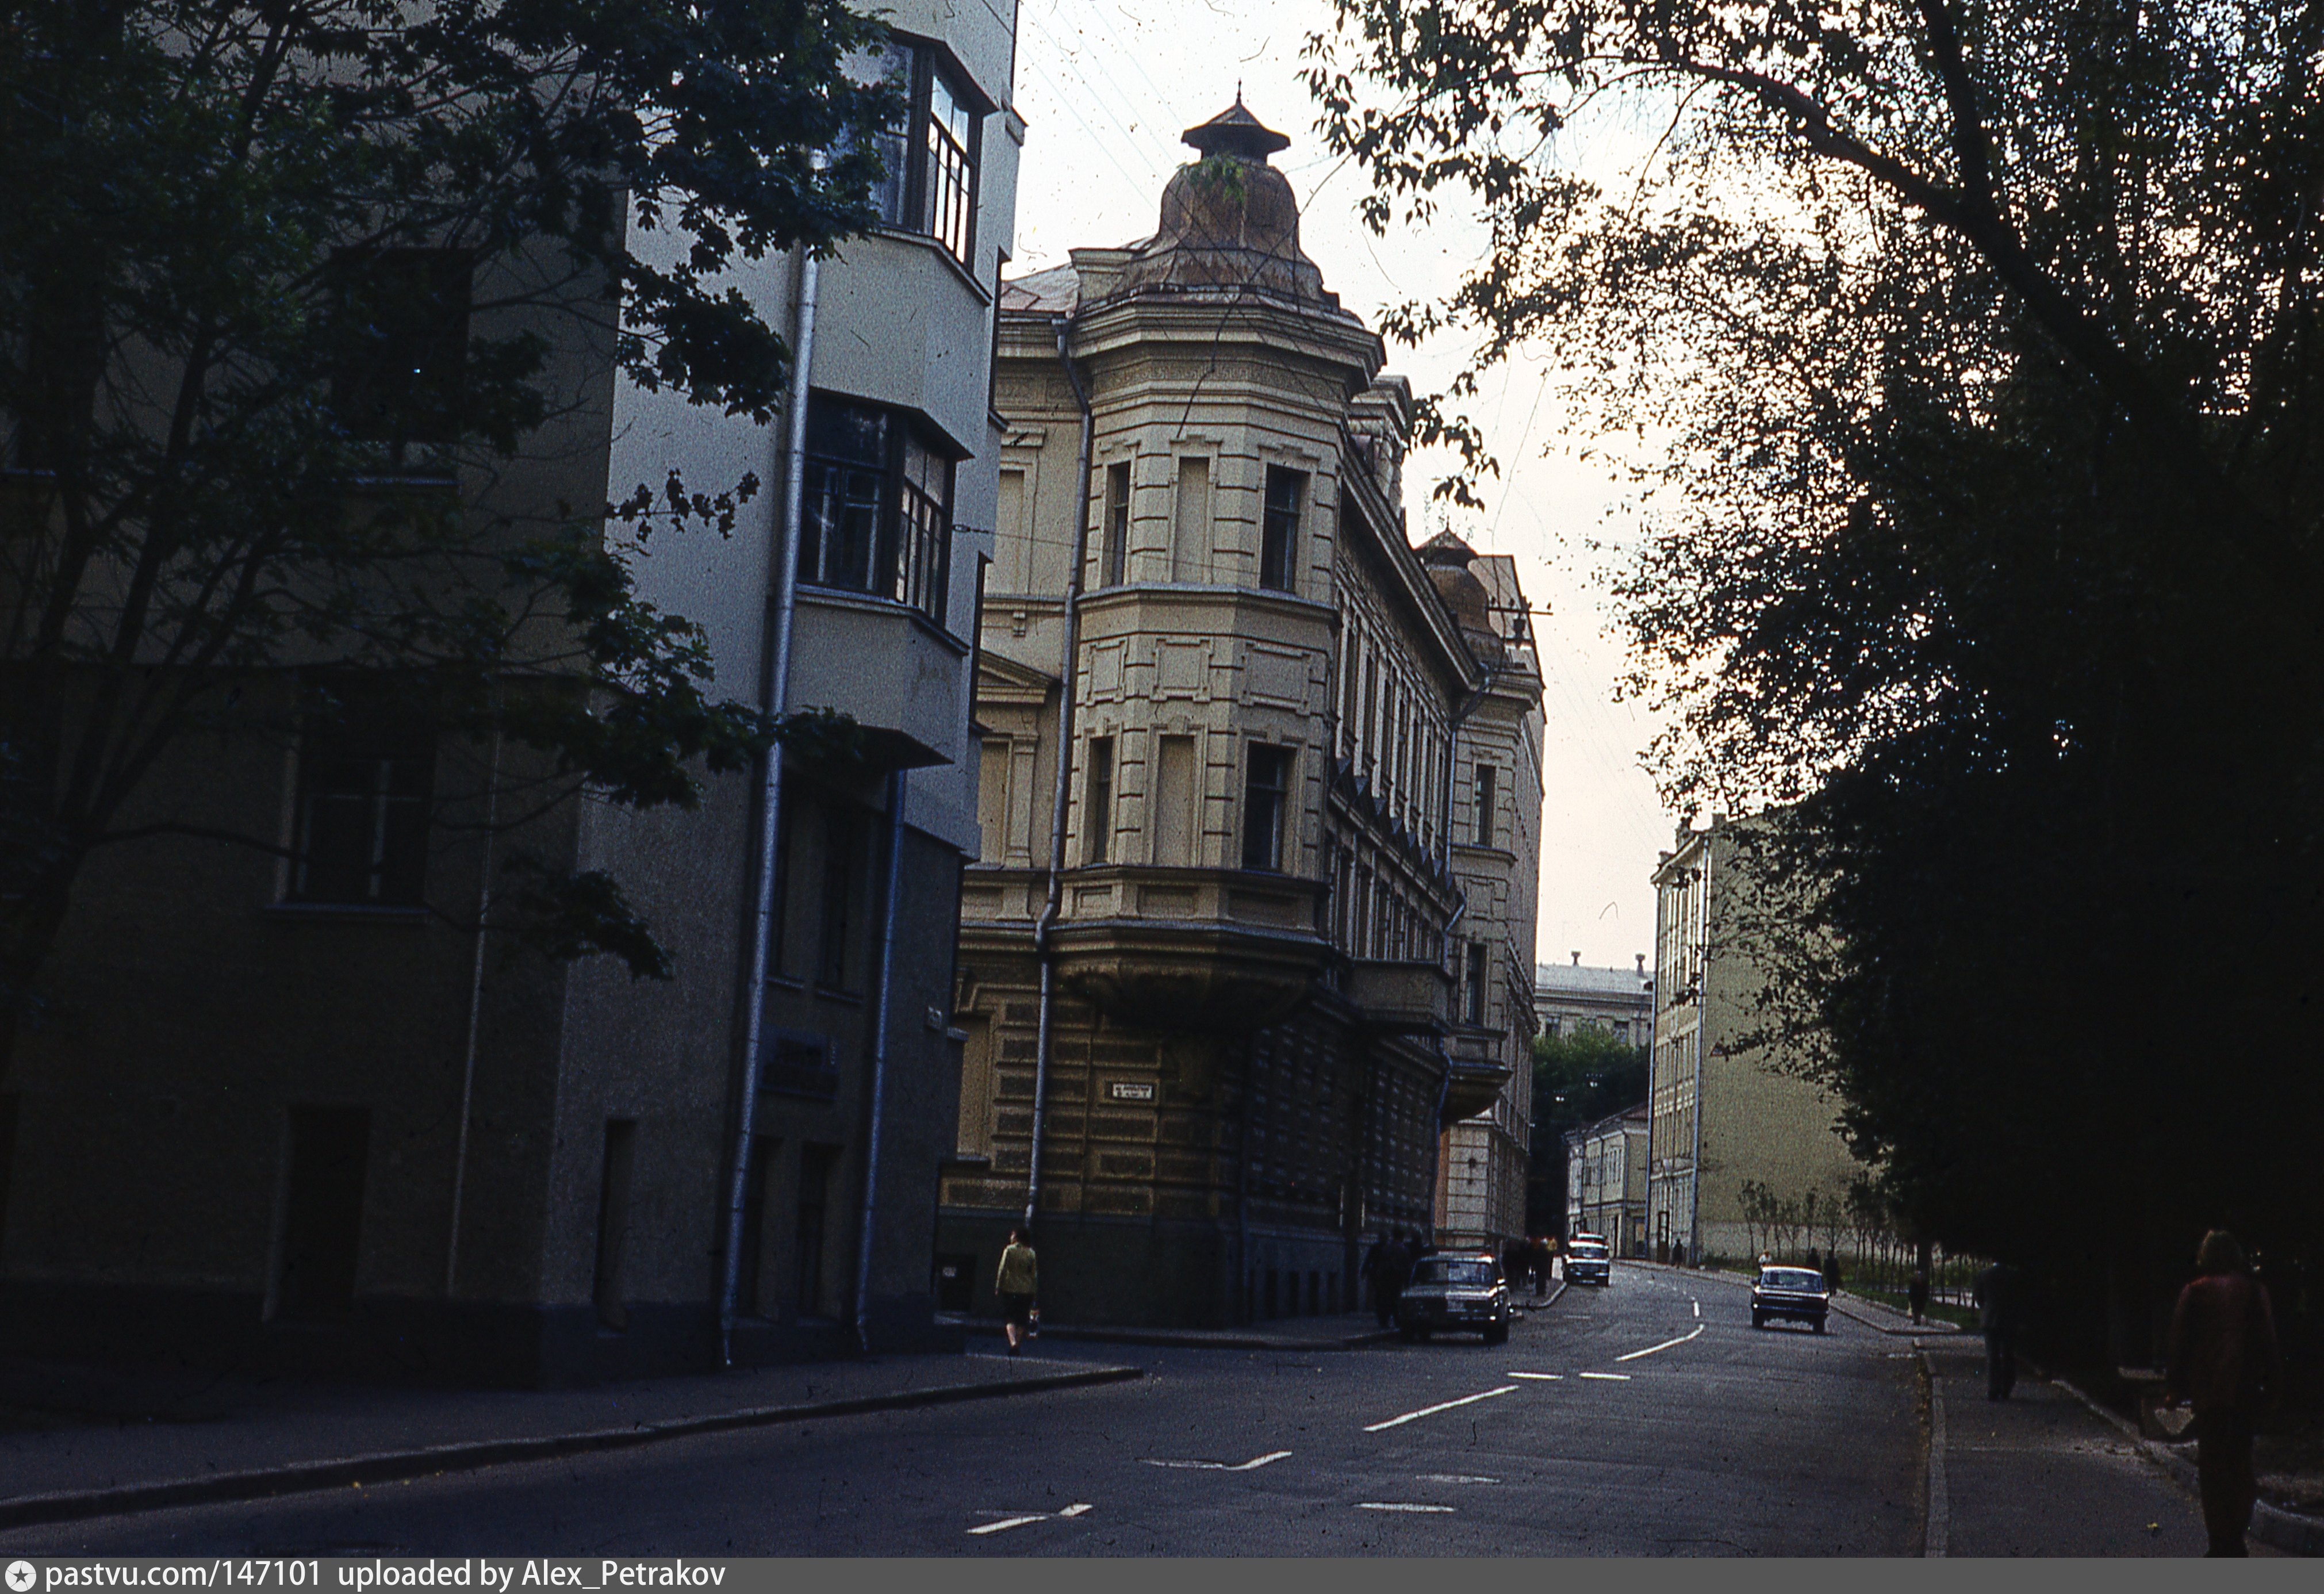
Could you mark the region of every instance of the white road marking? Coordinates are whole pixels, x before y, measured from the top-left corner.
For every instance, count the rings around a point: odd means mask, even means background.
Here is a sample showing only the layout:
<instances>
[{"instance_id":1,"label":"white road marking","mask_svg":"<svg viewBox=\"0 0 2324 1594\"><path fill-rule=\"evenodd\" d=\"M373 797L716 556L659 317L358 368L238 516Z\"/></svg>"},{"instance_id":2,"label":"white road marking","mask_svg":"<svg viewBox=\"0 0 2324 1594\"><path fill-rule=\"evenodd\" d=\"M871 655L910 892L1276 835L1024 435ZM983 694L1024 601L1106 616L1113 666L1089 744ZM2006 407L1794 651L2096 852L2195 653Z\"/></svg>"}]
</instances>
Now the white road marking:
<instances>
[{"instance_id":1,"label":"white road marking","mask_svg":"<svg viewBox=\"0 0 2324 1594\"><path fill-rule=\"evenodd\" d=\"M1630 1381L1631 1375L1586 1371L1578 1375L1580 1378L1608 1381Z\"/></svg>"},{"instance_id":2,"label":"white road marking","mask_svg":"<svg viewBox=\"0 0 2324 1594\"><path fill-rule=\"evenodd\" d=\"M1555 1374L1526 1371L1508 1371L1504 1376L1512 1378L1533 1380L1561 1381L1563 1376Z\"/></svg>"},{"instance_id":3,"label":"white road marking","mask_svg":"<svg viewBox=\"0 0 2324 1594\"><path fill-rule=\"evenodd\" d=\"M1240 1464L1231 1464L1221 1461L1203 1460L1145 1459L1147 1464L1173 1469L1241 1471L1253 1470L1290 1456L1293 1452L1287 1450L1266 1454Z\"/></svg>"},{"instance_id":4,"label":"white road marking","mask_svg":"<svg viewBox=\"0 0 2324 1594\"><path fill-rule=\"evenodd\" d=\"M1519 1386L1511 1384L1490 1390L1428 1406L1376 1424L1364 1426L1363 1432L1376 1433L1438 1413L1515 1391Z\"/></svg>"},{"instance_id":5,"label":"white road marking","mask_svg":"<svg viewBox=\"0 0 2324 1594\"><path fill-rule=\"evenodd\" d=\"M1360 1502L1356 1508L1374 1511L1412 1513L1453 1513L1457 1508L1444 1505L1396 1502Z\"/></svg>"},{"instance_id":6,"label":"white road marking","mask_svg":"<svg viewBox=\"0 0 2324 1594\"><path fill-rule=\"evenodd\" d=\"M1498 1485L1500 1480L1496 1478L1476 1475L1466 1475L1438 1473L1416 1475L1416 1480L1430 1482L1463 1485Z\"/></svg>"},{"instance_id":7,"label":"white road marking","mask_svg":"<svg viewBox=\"0 0 2324 1594\"><path fill-rule=\"evenodd\" d=\"M1692 1302L1694 1317L1699 1320L1702 1316L1699 1299Z\"/></svg>"},{"instance_id":8,"label":"white road marking","mask_svg":"<svg viewBox=\"0 0 2324 1594\"><path fill-rule=\"evenodd\" d=\"M1692 1332L1637 1351L1630 1352L1616 1358L1618 1363L1637 1359L1692 1341L1704 1331L1704 1326L1698 1326Z\"/></svg>"},{"instance_id":9,"label":"white road marking","mask_svg":"<svg viewBox=\"0 0 2324 1594\"><path fill-rule=\"evenodd\" d=\"M973 1536L982 1536L1046 1520L1074 1517L1092 1510L1090 1503L1075 1503L1056 1513L1028 1514L1012 1516L968 1529L968 1534Z\"/></svg>"}]
</instances>

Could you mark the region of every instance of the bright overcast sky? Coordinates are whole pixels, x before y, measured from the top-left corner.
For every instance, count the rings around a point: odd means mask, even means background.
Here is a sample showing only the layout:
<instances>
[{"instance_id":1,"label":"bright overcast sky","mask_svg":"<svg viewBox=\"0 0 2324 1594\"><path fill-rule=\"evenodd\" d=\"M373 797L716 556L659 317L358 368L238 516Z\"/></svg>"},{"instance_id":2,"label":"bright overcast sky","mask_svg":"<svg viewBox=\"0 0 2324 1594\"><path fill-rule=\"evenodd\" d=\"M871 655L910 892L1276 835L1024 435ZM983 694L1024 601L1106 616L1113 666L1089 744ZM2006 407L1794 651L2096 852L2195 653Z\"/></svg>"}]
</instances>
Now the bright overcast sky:
<instances>
[{"instance_id":1,"label":"bright overcast sky","mask_svg":"<svg viewBox=\"0 0 2324 1594\"><path fill-rule=\"evenodd\" d=\"M1063 263L1071 247L1121 245L1152 233L1165 180L1191 154L1178 134L1231 105L1239 83L1249 109L1295 141L1277 160L1302 203L1302 244L1350 309L1373 322L1383 306L1448 290L1483 235L1450 216L1430 234L1373 238L1355 213L1364 179L1320 150L1312 103L1299 78L1305 39L1330 25L1329 0L1021 0L1016 98L1029 128L1021 171L1013 274ZM1611 631L1602 582L1609 555L1590 551L1589 541L1625 542L1619 489L1607 469L1575 458L1563 439L1553 373L1522 363L1487 375L1471 411L1482 424L1506 474L1485 486L1486 511L1451 522L1480 549L1516 556L1529 597L1552 613L1536 621L1548 689L1538 960L1620 966L1652 950L1655 903L1648 876L1674 829L1638 759L1654 728L1640 706L1613 700L1623 653ZM1462 347L1452 342L1415 350L1390 346L1390 365L1431 392L1458 371ZM1612 132L1568 143L1560 156L1583 166L1618 166L1629 139ZM1425 498L1440 463L1419 457L1407 474L1414 525L1434 530L1439 512Z\"/></svg>"}]
</instances>

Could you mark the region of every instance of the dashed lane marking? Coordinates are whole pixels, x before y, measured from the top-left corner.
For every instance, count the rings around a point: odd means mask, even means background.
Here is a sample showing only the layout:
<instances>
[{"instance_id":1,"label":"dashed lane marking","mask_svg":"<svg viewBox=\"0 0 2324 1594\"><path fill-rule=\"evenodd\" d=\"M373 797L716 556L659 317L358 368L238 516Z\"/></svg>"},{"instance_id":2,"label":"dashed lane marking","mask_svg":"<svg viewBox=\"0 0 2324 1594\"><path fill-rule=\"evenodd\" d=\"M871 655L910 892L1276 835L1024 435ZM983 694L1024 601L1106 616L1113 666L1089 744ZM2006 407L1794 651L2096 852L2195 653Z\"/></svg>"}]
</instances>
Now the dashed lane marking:
<instances>
[{"instance_id":1,"label":"dashed lane marking","mask_svg":"<svg viewBox=\"0 0 2324 1594\"><path fill-rule=\"evenodd\" d=\"M1486 1476L1442 1473L1416 1475L1416 1480L1419 1481L1459 1485L1497 1485L1500 1482L1499 1479Z\"/></svg>"},{"instance_id":2,"label":"dashed lane marking","mask_svg":"<svg viewBox=\"0 0 2324 1594\"><path fill-rule=\"evenodd\" d=\"M1443 1505L1401 1502L1360 1502L1355 1508L1374 1511L1406 1513L1452 1514L1457 1509L1453 1506Z\"/></svg>"},{"instance_id":3,"label":"dashed lane marking","mask_svg":"<svg viewBox=\"0 0 2324 1594\"><path fill-rule=\"evenodd\" d=\"M1579 1374L1579 1378L1606 1381L1630 1381L1632 1375L1586 1371Z\"/></svg>"},{"instance_id":4,"label":"dashed lane marking","mask_svg":"<svg viewBox=\"0 0 2324 1594\"><path fill-rule=\"evenodd\" d=\"M1530 1380L1560 1381L1563 1376L1553 1373L1525 1371L1508 1371L1504 1376L1511 1378Z\"/></svg>"},{"instance_id":5,"label":"dashed lane marking","mask_svg":"<svg viewBox=\"0 0 2324 1594\"><path fill-rule=\"evenodd\" d=\"M1077 1517L1092 1509L1090 1503L1076 1503L1054 1513L1028 1514L1007 1517L965 1530L971 1536L982 1536L1047 1520Z\"/></svg>"},{"instance_id":6,"label":"dashed lane marking","mask_svg":"<svg viewBox=\"0 0 2324 1594\"><path fill-rule=\"evenodd\" d=\"M1666 1341L1659 1344L1616 1357L1618 1363L1637 1359L1690 1341L1704 1331L1704 1326L1698 1325L1691 1333Z\"/></svg>"},{"instance_id":7,"label":"dashed lane marking","mask_svg":"<svg viewBox=\"0 0 2324 1594\"><path fill-rule=\"evenodd\" d=\"M1291 1456L1293 1452L1287 1450L1268 1453L1236 1465L1216 1460L1145 1458L1146 1464L1170 1469L1244 1471L1254 1470Z\"/></svg>"},{"instance_id":8,"label":"dashed lane marking","mask_svg":"<svg viewBox=\"0 0 2324 1594\"><path fill-rule=\"evenodd\" d=\"M1376 1433L1439 1413L1516 1391L1520 1386L1510 1384L1496 1388L1425 1407L1364 1427L1364 1433Z\"/></svg>"},{"instance_id":9,"label":"dashed lane marking","mask_svg":"<svg viewBox=\"0 0 2324 1594\"><path fill-rule=\"evenodd\" d=\"M1694 1300L1690 1303L1692 1306L1693 1315L1698 1321L1702 1316L1700 1300Z\"/></svg>"}]
</instances>

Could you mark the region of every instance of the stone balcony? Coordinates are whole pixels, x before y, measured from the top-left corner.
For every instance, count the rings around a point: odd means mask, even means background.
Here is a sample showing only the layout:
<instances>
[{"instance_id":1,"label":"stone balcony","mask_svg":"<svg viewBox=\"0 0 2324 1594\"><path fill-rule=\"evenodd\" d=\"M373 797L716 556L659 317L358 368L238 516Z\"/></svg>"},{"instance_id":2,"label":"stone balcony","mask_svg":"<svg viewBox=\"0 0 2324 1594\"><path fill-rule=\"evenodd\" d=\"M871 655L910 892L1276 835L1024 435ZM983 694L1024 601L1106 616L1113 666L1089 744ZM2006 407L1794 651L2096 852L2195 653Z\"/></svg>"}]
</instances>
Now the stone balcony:
<instances>
[{"instance_id":1,"label":"stone balcony","mask_svg":"<svg viewBox=\"0 0 2324 1594\"><path fill-rule=\"evenodd\" d=\"M1321 883L1267 872L1110 864L1066 871L1053 943L1060 982L1120 1022L1157 1028L1219 1030L1258 1028L1281 1021L1305 1000L1329 952L1316 925ZM1024 938L1041 910L1046 883L1043 871L979 869L968 873L963 894L964 944Z\"/></svg>"},{"instance_id":2,"label":"stone balcony","mask_svg":"<svg viewBox=\"0 0 2324 1594\"><path fill-rule=\"evenodd\" d=\"M813 708L834 709L852 718L865 733L864 756L872 768L881 770L956 762L961 758L969 647L921 613L905 604L803 585L796 614L788 707L794 711Z\"/></svg>"},{"instance_id":3,"label":"stone balcony","mask_svg":"<svg viewBox=\"0 0 2324 1594\"><path fill-rule=\"evenodd\" d=\"M1513 1073L1501 1055L1506 1031L1465 1025L1455 1027L1444 1048L1449 1075L1442 1119L1448 1125L1491 1109Z\"/></svg>"},{"instance_id":4,"label":"stone balcony","mask_svg":"<svg viewBox=\"0 0 2324 1594\"><path fill-rule=\"evenodd\" d=\"M1348 965L1342 990L1366 1024L1383 1032L1411 1035L1443 1035L1449 1028L1453 992L1452 980L1441 964L1433 961L1356 960Z\"/></svg>"}]
</instances>

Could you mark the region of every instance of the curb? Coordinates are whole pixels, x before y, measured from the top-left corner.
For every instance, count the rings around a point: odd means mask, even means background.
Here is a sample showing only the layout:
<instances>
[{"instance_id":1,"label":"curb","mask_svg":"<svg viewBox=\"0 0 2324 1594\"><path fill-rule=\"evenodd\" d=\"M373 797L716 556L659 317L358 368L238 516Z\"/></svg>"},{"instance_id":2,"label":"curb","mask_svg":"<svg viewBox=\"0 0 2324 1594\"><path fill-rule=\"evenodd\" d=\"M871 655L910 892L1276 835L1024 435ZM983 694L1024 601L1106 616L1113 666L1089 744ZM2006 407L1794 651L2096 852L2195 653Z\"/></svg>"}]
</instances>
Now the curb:
<instances>
[{"instance_id":1,"label":"curb","mask_svg":"<svg viewBox=\"0 0 2324 1594\"><path fill-rule=\"evenodd\" d=\"M1127 1328L1084 1328L1044 1324L1038 1338L1061 1342L1113 1344L1155 1348L1325 1352L1347 1350L1396 1338L1396 1330L1370 1331L1332 1339L1314 1339L1238 1332L1233 1331L1190 1331ZM972 1333L996 1335L1003 1330L1001 1320L962 1319L961 1325Z\"/></svg>"},{"instance_id":2,"label":"curb","mask_svg":"<svg viewBox=\"0 0 2324 1594\"><path fill-rule=\"evenodd\" d=\"M2107 1407L2065 1377L2052 1375L2048 1381L2067 1392L2131 1441L2150 1461L2163 1470L2184 1489L2200 1497L2200 1478L2195 1464L2178 1452L2144 1437L2135 1424ZM2261 1499L2255 1504L2249 1535L2272 1547L2302 1557L2324 1556L2324 1520L2290 1512Z\"/></svg>"},{"instance_id":3,"label":"curb","mask_svg":"<svg viewBox=\"0 0 2324 1594\"><path fill-rule=\"evenodd\" d=\"M1835 1292L1831 1300L1831 1308L1883 1334L1914 1337L1952 1337L1970 1331L1954 1324L1935 1319L1918 1326L1907 1322L1900 1325L1892 1326L1866 1314L1867 1311L1888 1312L1884 1308L1851 1296L1844 1303L1840 1293Z\"/></svg>"},{"instance_id":4,"label":"curb","mask_svg":"<svg viewBox=\"0 0 2324 1594\"><path fill-rule=\"evenodd\" d=\"M475 1441L221 1473L202 1478L0 1499L0 1529L74 1521L184 1506L253 1499L371 1483L401 1481L447 1472L634 1447L704 1433L1107 1384L1143 1377L1143 1368L1111 1367L987 1383L939 1386L900 1393L720 1413L616 1429L521 1438Z\"/></svg>"}]
</instances>

